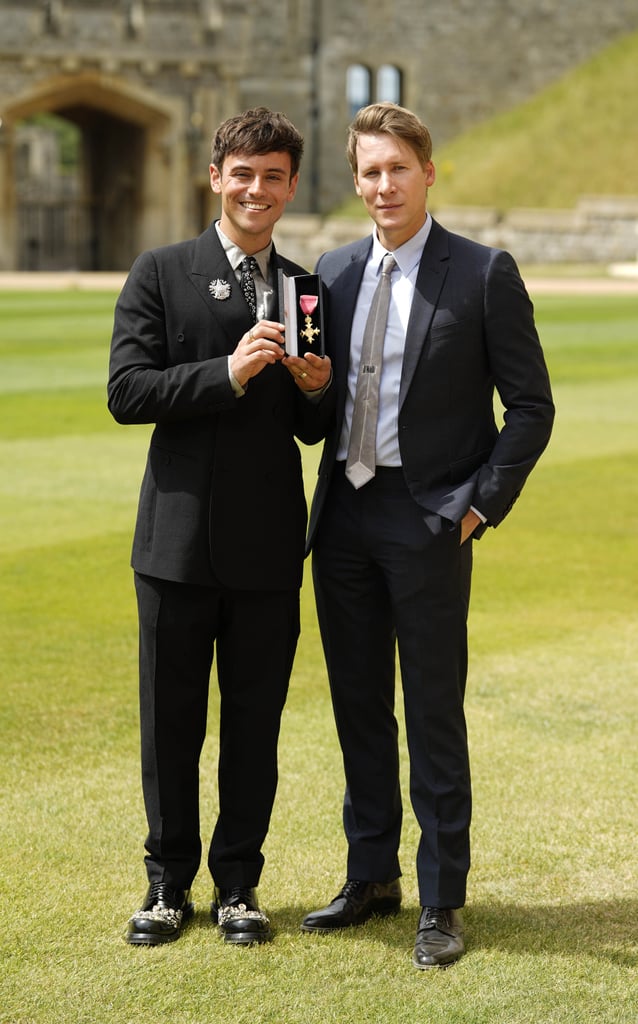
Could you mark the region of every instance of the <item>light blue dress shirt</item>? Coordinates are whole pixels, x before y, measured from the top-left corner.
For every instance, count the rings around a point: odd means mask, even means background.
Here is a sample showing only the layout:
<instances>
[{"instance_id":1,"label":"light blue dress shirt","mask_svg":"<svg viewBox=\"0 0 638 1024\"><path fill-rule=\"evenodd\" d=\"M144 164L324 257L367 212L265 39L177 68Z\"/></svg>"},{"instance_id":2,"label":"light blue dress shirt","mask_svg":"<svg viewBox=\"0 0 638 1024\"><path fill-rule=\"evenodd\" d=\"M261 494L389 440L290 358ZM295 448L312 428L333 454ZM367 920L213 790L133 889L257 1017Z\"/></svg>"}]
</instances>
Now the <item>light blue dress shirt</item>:
<instances>
[{"instance_id":1,"label":"light blue dress shirt","mask_svg":"<svg viewBox=\"0 0 638 1024\"><path fill-rule=\"evenodd\" d=\"M380 380L379 407L376 441L376 464L380 466L401 466L398 435L399 392L407 328L419 265L431 228L431 216L427 213L424 223L417 233L392 253L397 264L391 275L391 296L384 342L382 371ZM345 415L337 456L339 460L346 460L352 420L352 415L365 326L372 299L378 283L383 259L388 251L380 243L375 229L370 257L366 265L357 299L352 326Z\"/></svg>"}]
</instances>

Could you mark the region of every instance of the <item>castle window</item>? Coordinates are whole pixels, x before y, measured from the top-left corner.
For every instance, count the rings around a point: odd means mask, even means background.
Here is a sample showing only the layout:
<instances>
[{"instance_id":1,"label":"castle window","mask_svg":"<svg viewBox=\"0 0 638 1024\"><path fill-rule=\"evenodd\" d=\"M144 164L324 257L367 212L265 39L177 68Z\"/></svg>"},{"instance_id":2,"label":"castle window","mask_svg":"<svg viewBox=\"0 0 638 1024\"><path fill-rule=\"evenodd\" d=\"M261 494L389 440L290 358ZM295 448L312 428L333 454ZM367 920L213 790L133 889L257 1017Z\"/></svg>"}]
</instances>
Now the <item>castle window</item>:
<instances>
[{"instance_id":1,"label":"castle window","mask_svg":"<svg viewBox=\"0 0 638 1024\"><path fill-rule=\"evenodd\" d=\"M377 101L388 101L401 104L402 79L401 72L396 66L387 64L381 66L378 71L376 77L376 97Z\"/></svg>"},{"instance_id":2,"label":"castle window","mask_svg":"<svg viewBox=\"0 0 638 1024\"><path fill-rule=\"evenodd\" d=\"M358 110L367 105L371 102L371 74L368 68L361 64L355 64L348 67L346 79L346 93L349 113L352 118Z\"/></svg>"}]
</instances>

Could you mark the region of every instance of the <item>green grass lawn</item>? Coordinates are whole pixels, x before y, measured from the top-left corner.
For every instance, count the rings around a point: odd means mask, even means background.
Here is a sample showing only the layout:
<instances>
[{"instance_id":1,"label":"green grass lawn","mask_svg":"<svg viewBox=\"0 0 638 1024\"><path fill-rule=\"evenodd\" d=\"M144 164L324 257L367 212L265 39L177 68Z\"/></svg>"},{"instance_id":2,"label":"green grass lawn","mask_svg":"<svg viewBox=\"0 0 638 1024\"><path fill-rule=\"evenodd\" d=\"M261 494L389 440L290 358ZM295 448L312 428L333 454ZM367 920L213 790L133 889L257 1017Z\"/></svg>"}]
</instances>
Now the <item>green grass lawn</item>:
<instances>
[{"instance_id":1,"label":"green grass lawn","mask_svg":"<svg viewBox=\"0 0 638 1024\"><path fill-rule=\"evenodd\" d=\"M104 407L112 294L0 294L0 768L3 784L0 824L0 1023L11 1024L127 1024L134 1021L198 1024L220 1020L246 1024L546 1024L629 1024L638 1020L637 947L636 743L638 616L638 308L635 297L537 298L537 315L555 386L558 413L554 439L510 518L477 544L471 628L472 652L467 704L475 794L472 868L466 911L468 955L446 972L416 972L409 962L418 912L414 862L417 834L407 806L403 843L404 907L399 916L331 937L301 935L301 917L336 893L344 878L345 850L340 821L342 777L309 584L303 591L303 631L282 731L280 784L259 895L277 930L273 944L236 950L221 944L207 916L212 885L203 868L195 881L196 918L176 945L153 949L127 947L121 933L146 888L142 845L145 829L139 782L136 675L136 619L128 552L149 428L115 426ZM203 830L207 837L214 821L217 703L214 695L202 767ZM317 451L305 452L308 488L312 489Z\"/></svg>"}]
</instances>

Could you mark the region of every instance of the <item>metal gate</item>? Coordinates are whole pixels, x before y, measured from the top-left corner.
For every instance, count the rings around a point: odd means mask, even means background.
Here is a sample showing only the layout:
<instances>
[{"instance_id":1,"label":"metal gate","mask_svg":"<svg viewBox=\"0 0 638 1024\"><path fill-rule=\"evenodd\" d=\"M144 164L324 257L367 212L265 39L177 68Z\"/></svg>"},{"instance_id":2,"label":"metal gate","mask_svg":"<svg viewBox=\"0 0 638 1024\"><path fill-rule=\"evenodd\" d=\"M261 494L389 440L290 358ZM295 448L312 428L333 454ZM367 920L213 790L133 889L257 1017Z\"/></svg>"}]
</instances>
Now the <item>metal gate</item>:
<instances>
[{"instance_id":1,"label":"metal gate","mask_svg":"<svg viewBox=\"0 0 638 1024\"><path fill-rule=\"evenodd\" d=\"M21 200L18 204L18 269L25 271L58 271L71 270L94 271L99 269L99 255L95 204L73 198L57 198L46 200Z\"/></svg>"}]
</instances>

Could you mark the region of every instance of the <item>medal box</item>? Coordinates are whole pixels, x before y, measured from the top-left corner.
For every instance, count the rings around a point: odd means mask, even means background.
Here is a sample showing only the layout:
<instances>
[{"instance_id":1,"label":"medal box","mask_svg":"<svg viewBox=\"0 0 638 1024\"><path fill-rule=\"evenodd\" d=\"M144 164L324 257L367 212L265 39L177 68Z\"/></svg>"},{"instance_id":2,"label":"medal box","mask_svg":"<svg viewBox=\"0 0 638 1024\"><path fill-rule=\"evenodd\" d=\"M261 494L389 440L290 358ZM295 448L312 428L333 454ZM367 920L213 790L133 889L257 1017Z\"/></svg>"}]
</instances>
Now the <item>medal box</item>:
<instances>
[{"instance_id":1,"label":"medal box","mask_svg":"<svg viewBox=\"0 0 638 1024\"><path fill-rule=\"evenodd\" d=\"M321 277L315 274L287 276L280 270L278 275L279 297L279 306L285 327L285 347L287 355L302 357L307 351L322 357L325 352Z\"/></svg>"}]
</instances>

